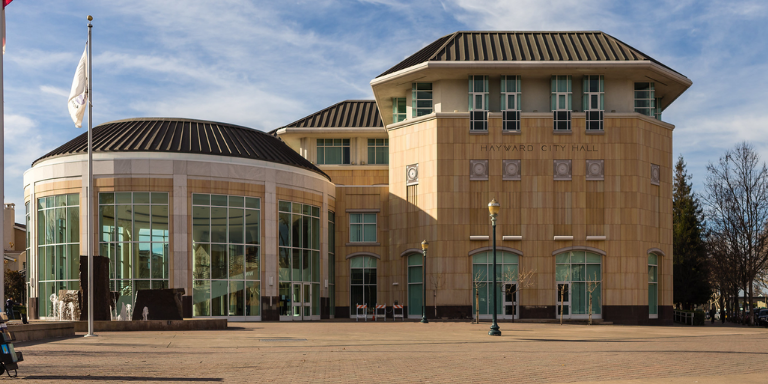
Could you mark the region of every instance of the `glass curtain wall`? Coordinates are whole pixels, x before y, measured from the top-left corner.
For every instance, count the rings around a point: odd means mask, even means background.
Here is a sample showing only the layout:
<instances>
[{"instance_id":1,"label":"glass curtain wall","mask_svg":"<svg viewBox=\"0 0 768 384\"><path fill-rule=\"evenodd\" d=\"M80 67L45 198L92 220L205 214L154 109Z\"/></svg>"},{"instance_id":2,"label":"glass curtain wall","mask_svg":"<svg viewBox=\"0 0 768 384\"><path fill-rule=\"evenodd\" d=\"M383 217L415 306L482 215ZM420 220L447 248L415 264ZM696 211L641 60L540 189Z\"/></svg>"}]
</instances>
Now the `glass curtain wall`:
<instances>
[{"instance_id":1,"label":"glass curtain wall","mask_svg":"<svg viewBox=\"0 0 768 384\"><path fill-rule=\"evenodd\" d=\"M202 194L192 194L193 234L192 238L193 260L193 316L222 316L259 319L260 313L260 279L261 275L260 256L260 199L252 197Z\"/></svg>"},{"instance_id":2,"label":"glass curtain wall","mask_svg":"<svg viewBox=\"0 0 768 384\"><path fill-rule=\"evenodd\" d=\"M31 257L31 237L32 229L30 226L30 202L25 202L25 208L26 238L26 258L27 262L24 263L25 287L25 291L24 304L27 305L26 300L29 296L30 288L30 278L31 268L29 268Z\"/></svg>"},{"instance_id":3,"label":"glass curtain wall","mask_svg":"<svg viewBox=\"0 0 768 384\"><path fill-rule=\"evenodd\" d=\"M650 318L658 318L658 255L651 253L648 256L648 292L649 314Z\"/></svg>"},{"instance_id":4,"label":"glass curtain wall","mask_svg":"<svg viewBox=\"0 0 768 384\"><path fill-rule=\"evenodd\" d=\"M53 303L51 299L51 295L59 296L59 290L79 290L79 259L80 255L79 244L79 194L75 193L37 198L37 231L38 293L38 308L40 317L53 317Z\"/></svg>"},{"instance_id":5,"label":"glass curtain wall","mask_svg":"<svg viewBox=\"0 0 768 384\"><path fill-rule=\"evenodd\" d=\"M570 300L570 307L563 309L564 315L588 315L590 290L592 297L592 315L601 315L601 285L602 273L601 268L602 256L594 253L581 251L572 251L556 255L556 287L562 284L569 285L569 298L563 298L564 302ZM559 302L559 292L557 292L557 302Z\"/></svg>"},{"instance_id":6,"label":"glass curtain wall","mask_svg":"<svg viewBox=\"0 0 768 384\"><path fill-rule=\"evenodd\" d=\"M328 211L328 277L329 309L331 318L335 316L335 212L331 211Z\"/></svg>"},{"instance_id":7,"label":"glass curtain wall","mask_svg":"<svg viewBox=\"0 0 768 384\"><path fill-rule=\"evenodd\" d=\"M278 225L279 233L279 296L280 315L301 318L307 318L314 315L319 320L320 312L320 207L286 201L279 201L278 207L279 211ZM292 285L311 285L311 291L306 288L298 290L292 289ZM301 306L307 307L302 311L300 308L292 309Z\"/></svg>"},{"instance_id":8,"label":"glass curtain wall","mask_svg":"<svg viewBox=\"0 0 768 384\"><path fill-rule=\"evenodd\" d=\"M408 316L422 316L423 296L423 291L424 287L423 280L423 273L422 254L414 253L416 254L409 255L407 260L408 266L407 276L408 280Z\"/></svg>"},{"instance_id":9,"label":"glass curtain wall","mask_svg":"<svg viewBox=\"0 0 768 384\"><path fill-rule=\"evenodd\" d=\"M377 259L369 256L359 256L350 258L350 278L350 318L356 314L356 304L367 304L367 315L373 315L377 301Z\"/></svg>"},{"instance_id":10,"label":"glass curtain wall","mask_svg":"<svg viewBox=\"0 0 768 384\"><path fill-rule=\"evenodd\" d=\"M169 288L169 203L168 192L111 192L99 194L99 239L100 255L108 257L110 261L109 275L111 291L118 293L112 309L119 313L123 305L133 304L138 290Z\"/></svg>"},{"instance_id":11,"label":"glass curtain wall","mask_svg":"<svg viewBox=\"0 0 768 384\"><path fill-rule=\"evenodd\" d=\"M475 314L478 307L480 316L492 314L493 308L490 302L493 298L492 283L493 275L489 274L493 272L493 252L489 251L476 254L472 256L473 270L472 313ZM497 251L496 260L497 298L496 302L497 314L502 315L502 304L504 296L502 289L504 283L516 282L518 274L519 255L502 251Z\"/></svg>"}]
</instances>

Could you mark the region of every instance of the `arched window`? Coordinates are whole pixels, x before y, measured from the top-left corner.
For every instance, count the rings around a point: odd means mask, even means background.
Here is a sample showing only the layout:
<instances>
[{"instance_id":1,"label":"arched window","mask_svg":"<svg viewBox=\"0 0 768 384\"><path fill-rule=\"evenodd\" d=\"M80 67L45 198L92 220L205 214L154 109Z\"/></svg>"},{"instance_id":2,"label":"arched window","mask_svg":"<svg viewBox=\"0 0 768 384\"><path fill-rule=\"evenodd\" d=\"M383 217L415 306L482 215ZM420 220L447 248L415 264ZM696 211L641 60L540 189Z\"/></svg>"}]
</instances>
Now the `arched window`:
<instances>
[{"instance_id":1,"label":"arched window","mask_svg":"<svg viewBox=\"0 0 768 384\"><path fill-rule=\"evenodd\" d=\"M653 253L648 253L648 296L649 318L658 318L658 262L659 256Z\"/></svg>"},{"instance_id":2,"label":"arched window","mask_svg":"<svg viewBox=\"0 0 768 384\"><path fill-rule=\"evenodd\" d=\"M408 256L407 262L408 262L408 314L414 316L421 316L421 314L423 303L423 291L424 287L423 280L423 271L422 254L415 253Z\"/></svg>"},{"instance_id":3,"label":"arched window","mask_svg":"<svg viewBox=\"0 0 768 384\"><path fill-rule=\"evenodd\" d=\"M350 313L352 317L356 312L356 305L368 304L367 313L373 314L377 300L377 259L369 256L355 256L350 259Z\"/></svg>"},{"instance_id":4,"label":"arched window","mask_svg":"<svg viewBox=\"0 0 768 384\"><path fill-rule=\"evenodd\" d=\"M496 303L498 316L502 318L511 318L516 317L517 313L518 296L517 287L519 256L511 252L497 251L497 265L496 272L498 293ZM473 315L479 310L479 314L482 318L490 316L493 310L491 302L493 295L492 285L493 255L492 250L472 255L473 270L473 282L472 297Z\"/></svg>"},{"instance_id":5,"label":"arched window","mask_svg":"<svg viewBox=\"0 0 768 384\"><path fill-rule=\"evenodd\" d=\"M602 272L601 268L602 256L588 251L568 251L556 255L556 281L557 309L556 313L559 317L561 309L565 318L586 318L589 314L590 297L593 317L596 315L601 316L601 286Z\"/></svg>"}]
</instances>

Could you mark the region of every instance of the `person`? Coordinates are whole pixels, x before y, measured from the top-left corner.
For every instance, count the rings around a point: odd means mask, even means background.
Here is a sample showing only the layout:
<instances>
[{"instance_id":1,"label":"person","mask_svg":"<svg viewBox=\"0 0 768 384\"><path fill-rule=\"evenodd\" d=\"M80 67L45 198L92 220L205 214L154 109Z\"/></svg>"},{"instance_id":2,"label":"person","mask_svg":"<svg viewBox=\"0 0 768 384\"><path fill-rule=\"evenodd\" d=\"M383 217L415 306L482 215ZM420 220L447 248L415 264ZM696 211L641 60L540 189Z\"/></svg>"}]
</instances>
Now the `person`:
<instances>
[{"instance_id":1,"label":"person","mask_svg":"<svg viewBox=\"0 0 768 384\"><path fill-rule=\"evenodd\" d=\"M6 312L8 316L9 319L14 319L14 313L13 306L17 304L14 302L12 297L9 297L6 301Z\"/></svg>"}]
</instances>

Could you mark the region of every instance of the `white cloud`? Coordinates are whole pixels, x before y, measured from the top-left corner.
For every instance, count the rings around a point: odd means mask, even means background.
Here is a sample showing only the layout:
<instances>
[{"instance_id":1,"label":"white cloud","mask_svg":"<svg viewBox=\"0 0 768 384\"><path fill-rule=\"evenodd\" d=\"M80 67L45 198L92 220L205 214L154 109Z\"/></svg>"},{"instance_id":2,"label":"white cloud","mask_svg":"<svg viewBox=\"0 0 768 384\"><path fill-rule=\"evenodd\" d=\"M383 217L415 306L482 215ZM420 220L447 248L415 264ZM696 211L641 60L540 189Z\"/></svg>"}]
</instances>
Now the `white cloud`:
<instances>
[{"instance_id":1,"label":"white cloud","mask_svg":"<svg viewBox=\"0 0 768 384\"><path fill-rule=\"evenodd\" d=\"M41 85L39 88L41 92L49 94L57 95L58 96L62 96L66 98L69 96L69 91L68 91L64 89L52 86L46 85Z\"/></svg>"}]
</instances>

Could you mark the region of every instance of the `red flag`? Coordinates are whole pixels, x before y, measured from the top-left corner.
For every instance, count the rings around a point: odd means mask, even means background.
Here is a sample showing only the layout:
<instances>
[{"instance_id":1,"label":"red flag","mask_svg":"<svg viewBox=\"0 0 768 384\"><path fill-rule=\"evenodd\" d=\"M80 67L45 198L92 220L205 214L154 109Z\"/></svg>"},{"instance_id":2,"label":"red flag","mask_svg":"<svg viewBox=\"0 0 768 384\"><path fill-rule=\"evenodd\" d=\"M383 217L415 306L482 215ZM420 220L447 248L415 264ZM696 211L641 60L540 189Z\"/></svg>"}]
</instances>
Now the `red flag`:
<instances>
[{"instance_id":1,"label":"red flag","mask_svg":"<svg viewBox=\"0 0 768 384\"><path fill-rule=\"evenodd\" d=\"M3 0L3 8L4 8L12 2L14 0Z\"/></svg>"},{"instance_id":2,"label":"red flag","mask_svg":"<svg viewBox=\"0 0 768 384\"><path fill-rule=\"evenodd\" d=\"M2 53L4 54L5 50L6 38L5 14L4 10L6 6L10 4L13 0L3 0L3 3L2 14L0 17L2 17Z\"/></svg>"}]
</instances>

